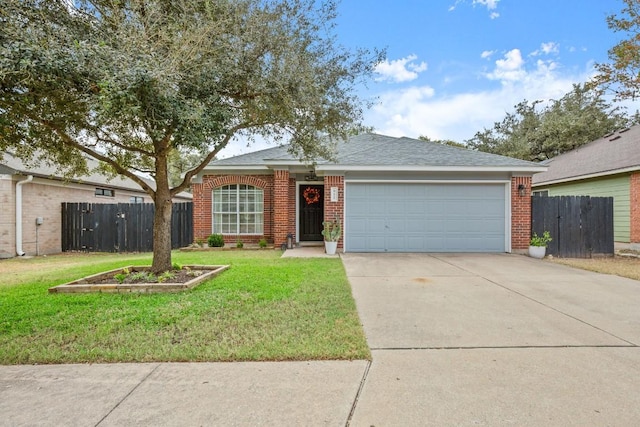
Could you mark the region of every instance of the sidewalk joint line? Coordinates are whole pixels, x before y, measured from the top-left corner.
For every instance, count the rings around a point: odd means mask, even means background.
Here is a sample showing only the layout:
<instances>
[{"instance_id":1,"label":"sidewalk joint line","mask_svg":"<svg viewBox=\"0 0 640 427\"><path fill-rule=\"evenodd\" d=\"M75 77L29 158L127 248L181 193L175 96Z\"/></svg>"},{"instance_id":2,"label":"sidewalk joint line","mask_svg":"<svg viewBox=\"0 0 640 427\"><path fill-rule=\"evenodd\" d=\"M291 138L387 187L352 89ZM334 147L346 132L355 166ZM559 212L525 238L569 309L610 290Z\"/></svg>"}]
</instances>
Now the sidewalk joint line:
<instances>
[{"instance_id":1,"label":"sidewalk joint line","mask_svg":"<svg viewBox=\"0 0 640 427\"><path fill-rule=\"evenodd\" d=\"M473 350L480 349L478 350L487 349L557 349L590 348L638 348L638 346L633 344L629 345L530 345L494 346L451 346L415 347L393 347L371 348L371 351L396 351L419 350Z\"/></svg>"},{"instance_id":2,"label":"sidewalk joint line","mask_svg":"<svg viewBox=\"0 0 640 427\"><path fill-rule=\"evenodd\" d=\"M362 379L361 379L359 387L357 391L349 414L346 422L345 427L349 427L353 416L355 412L356 408L358 402L366 381L370 368L372 364L372 361L368 361L364 371Z\"/></svg>"},{"instance_id":3,"label":"sidewalk joint line","mask_svg":"<svg viewBox=\"0 0 640 427\"><path fill-rule=\"evenodd\" d=\"M96 423L94 427L97 427L114 411L141 385L162 365L159 363L137 384L119 401L117 403L106 415Z\"/></svg>"}]
</instances>

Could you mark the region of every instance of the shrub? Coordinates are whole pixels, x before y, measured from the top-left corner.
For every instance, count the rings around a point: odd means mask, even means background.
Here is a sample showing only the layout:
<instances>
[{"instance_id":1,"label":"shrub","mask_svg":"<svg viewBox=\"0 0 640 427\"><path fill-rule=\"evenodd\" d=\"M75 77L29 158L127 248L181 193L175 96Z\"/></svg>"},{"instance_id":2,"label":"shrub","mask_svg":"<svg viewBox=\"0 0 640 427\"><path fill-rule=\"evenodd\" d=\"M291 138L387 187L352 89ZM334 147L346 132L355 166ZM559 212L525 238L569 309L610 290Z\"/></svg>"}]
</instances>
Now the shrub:
<instances>
[{"instance_id":1,"label":"shrub","mask_svg":"<svg viewBox=\"0 0 640 427\"><path fill-rule=\"evenodd\" d=\"M208 246L211 247L224 247L225 244L223 236L220 234L212 234L207 238Z\"/></svg>"},{"instance_id":2,"label":"shrub","mask_svg":"<svg viewBox=\"0 0 640 427\"><path fill-rule=\"evenodd\" d=\"M236 244L236 248L240 248L239 249L243 248L244 245L242 241L240 240L238 240Z\"/></svg>"},{"instance_id":3,"label":"shrub","mask_svg":"<svg viewBox=\"0 0 640 427\"><path fill-rule=\"evenodd\" d=\"M268 244L266 239L264 238L262 238L258 243L259 247L262 248L266 248Z\"/></svg>"},{"instance_id":4,"label":"shrub","mask_svg":"<svg viewBox=\"0 0 640 427\"><path fill-rule=\"evenodd\" d=\"M553 240L552 239L550 235L549 231L544 231L543 235L539 236L535 233L534 232L530 242L530 246L545 247L547 247L548 243Z\"/></svg>"}]
</instances>

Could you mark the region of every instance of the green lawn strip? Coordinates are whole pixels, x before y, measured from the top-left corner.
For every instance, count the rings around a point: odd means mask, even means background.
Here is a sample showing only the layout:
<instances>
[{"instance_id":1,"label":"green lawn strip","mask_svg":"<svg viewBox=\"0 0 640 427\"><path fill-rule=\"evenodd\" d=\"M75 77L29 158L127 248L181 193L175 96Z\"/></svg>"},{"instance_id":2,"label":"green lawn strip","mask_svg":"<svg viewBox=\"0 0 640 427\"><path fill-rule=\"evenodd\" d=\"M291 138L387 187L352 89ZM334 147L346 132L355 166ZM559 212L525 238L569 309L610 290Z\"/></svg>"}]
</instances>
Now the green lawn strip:
<instances>
[{"instance_id":1,"label":"green lawn strip","mask_svg":"<svg viewBox=\"0 0 640 427\"><path fill-rule=\"evenodd\" d=\"M151 255L83 255L40 258L18 261L22 279L0 288L0 364L41 363L279 360L341 359L366 359L370 356L341 261L333 259L281 259L279 251L174 252L174 261L183 264L229 264L232 268L191 291L175 294L47 294L47 288L90 274L131 264L149 264ZM32 263L33 268L24 269L25 263ZM5 273L10 266L2 265Z\"/></svg>"}]
</instances>

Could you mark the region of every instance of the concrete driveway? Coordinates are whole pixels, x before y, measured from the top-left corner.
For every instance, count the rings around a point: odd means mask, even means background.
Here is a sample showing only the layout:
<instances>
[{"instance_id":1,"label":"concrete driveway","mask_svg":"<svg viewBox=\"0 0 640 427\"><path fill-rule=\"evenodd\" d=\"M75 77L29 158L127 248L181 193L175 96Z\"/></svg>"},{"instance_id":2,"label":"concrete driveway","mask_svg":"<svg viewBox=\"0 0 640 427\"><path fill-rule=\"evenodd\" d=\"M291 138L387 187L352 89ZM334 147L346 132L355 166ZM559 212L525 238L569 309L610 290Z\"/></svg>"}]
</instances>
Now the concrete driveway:
<instances>
[{"instance_id":1,"label":"concrete driveway","mask_svg":"<svg viewBox=\"0 0 640 427\"><path fill-rule=\"evenodd\" d=\"M373 356L373 362L368 371L351 420L352 426L429 425L490 425L579 426L594 425L631 426L640 424L640 289L640 282L578 270L518 255L456 254L344 254L343 259Z\"/></svg>"}]
</instances>

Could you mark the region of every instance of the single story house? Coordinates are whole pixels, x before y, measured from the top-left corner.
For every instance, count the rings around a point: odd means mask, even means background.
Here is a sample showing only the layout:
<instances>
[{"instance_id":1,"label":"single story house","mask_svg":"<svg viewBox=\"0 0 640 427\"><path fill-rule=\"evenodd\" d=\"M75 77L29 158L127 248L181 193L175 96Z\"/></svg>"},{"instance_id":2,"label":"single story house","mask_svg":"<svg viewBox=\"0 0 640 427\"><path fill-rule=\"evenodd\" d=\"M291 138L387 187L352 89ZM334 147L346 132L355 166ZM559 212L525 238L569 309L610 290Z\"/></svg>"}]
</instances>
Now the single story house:
<instances>
[{"instance_id":1,"label":"single story house","mask_svg":"<svg viewBox=\"0 0 640 427\"><path fill-rule=\"evenodd\" d=\"M614 197L614 241L640 245L640 126L633 126L606 135L599 139L553 158L546 162L548 170L533 177L534 195L545 196L558 196L567 195L601 197Z\"/></svg>"},{"instance_id":2,"label":"single story house","mask_svg":"<svg viewBox=\"0 0 640 427\"><path fill-rule=\"evenodd\" d=\"M62 210L61 206L62 202L117 203L152 203L150 197L132 180L119 177L111 178L95 172L85 176L68 180L60 176L55 167L42 164L36 166L26 165L19 159L8 153L2 153L0 157L0 258L8 258L17 255L53 254L61 252L62 245L61 240ZM191 202L191 194L182 193L173 200L179 202ZM98 164L95 160L88 159L90 171ZM151 186L156 186L151 180L147 180Z\"/></svg>"},{"instance_id":3,"label":"single story house","mask_svg":"<svg viewBox=\"0 0 640 427\"><path fill-rule=\"evenodd\" d=\"M286 145L211 162L194 180L192 187L194 199L194 233L196 238L204 238L212 233L222 233L227 242L255 242L264 237L278 248L291 235L296 243L322 241L322 221L338 218L344 230L338 247L350 252L510 252L527 248L530 237L531 215L531 176L547 169L543 166L526 161L419 140L363 133L338 144L334 161L319 159L314 166L305 165L289 153Z\"/></svg>"}]
</instances>

